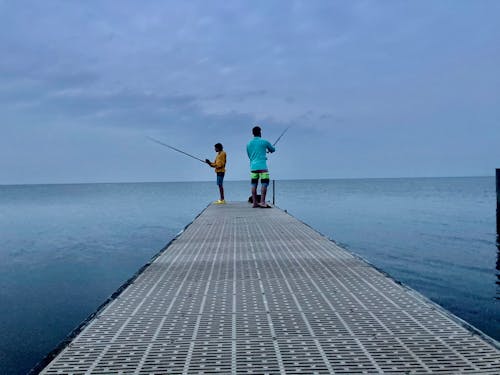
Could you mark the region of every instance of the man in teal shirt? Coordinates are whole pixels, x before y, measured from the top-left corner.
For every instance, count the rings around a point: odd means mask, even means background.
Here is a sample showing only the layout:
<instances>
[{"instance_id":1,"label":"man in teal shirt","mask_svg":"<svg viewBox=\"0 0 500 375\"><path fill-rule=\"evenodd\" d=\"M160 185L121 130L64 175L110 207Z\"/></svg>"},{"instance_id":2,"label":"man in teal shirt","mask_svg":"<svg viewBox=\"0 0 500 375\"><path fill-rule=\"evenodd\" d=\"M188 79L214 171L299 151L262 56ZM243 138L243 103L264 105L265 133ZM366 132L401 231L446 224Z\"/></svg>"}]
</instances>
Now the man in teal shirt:
<instances>
[{"instance_id":1,"label":"man in teal shirt","mask_svg":"<svg viewBox=\"0 0 500 375\"><path fill-rule=\"evenodd\" d=\"M270 153L275 152L275 147L268 141L261 138L261 129L259 126L255 126L252 130L254 137L247 145L247 154L250 160L252 195L253 203L253 207L271 208L266 202L265 199L269 182L269 173L266 161L268 160L266 154L269 150ZM259 179L261 180L261 198L260 202L257 202L257 187Z\"/></svg>"}]
</instances>

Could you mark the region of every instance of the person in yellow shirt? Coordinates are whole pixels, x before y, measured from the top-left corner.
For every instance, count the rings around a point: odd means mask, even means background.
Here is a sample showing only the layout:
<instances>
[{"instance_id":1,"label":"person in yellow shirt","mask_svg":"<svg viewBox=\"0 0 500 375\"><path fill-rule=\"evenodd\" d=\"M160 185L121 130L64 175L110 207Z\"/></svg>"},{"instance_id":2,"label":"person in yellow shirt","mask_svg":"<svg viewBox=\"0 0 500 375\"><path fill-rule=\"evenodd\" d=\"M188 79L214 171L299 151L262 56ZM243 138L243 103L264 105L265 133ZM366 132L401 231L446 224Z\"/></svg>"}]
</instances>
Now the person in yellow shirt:
<instances>
[{"instance_id":1,"label":"person in yellow shirt","mask_svg":"<svg viewBox=\"0 0 500 375\"><path fill-rule=\"evenodd\" d=\"M226 153L223 149L222 143L218 143L214 145L214 147L217 154L214 162L211 162L208 158L204 161L213 168L214 168L217 176L217 184L219 188L220 195L220 199L213 203L218 204L225 204L224 194L223 181L225 173L226 157Z\"/></svg>"}]
</instances>

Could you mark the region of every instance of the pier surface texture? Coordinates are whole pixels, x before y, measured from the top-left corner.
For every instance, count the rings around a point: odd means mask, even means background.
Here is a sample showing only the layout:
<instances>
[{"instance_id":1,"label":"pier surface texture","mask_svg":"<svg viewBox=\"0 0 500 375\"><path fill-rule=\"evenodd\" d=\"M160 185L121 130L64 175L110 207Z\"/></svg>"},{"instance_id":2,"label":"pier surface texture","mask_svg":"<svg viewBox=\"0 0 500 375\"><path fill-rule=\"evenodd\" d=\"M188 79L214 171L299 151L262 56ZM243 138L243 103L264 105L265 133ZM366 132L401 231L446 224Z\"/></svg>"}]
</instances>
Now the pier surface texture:
<instances>
[{"instance_id":1,"label":"pier surface texture","mask_svg":"<svg viewBox=\"0 0 500 375\"><path fill-rule=\"evenodd\" d=\"M493 341L465 327L461 321L410 289L403 286L280 209L254 209L246 203L231 203L224 205L210 205L116 298L102 309L76 337L43 369L42 374L197 374L201 373L222 374L440 373L500 373L500 351Z\"/></svg>"}]
</instances>

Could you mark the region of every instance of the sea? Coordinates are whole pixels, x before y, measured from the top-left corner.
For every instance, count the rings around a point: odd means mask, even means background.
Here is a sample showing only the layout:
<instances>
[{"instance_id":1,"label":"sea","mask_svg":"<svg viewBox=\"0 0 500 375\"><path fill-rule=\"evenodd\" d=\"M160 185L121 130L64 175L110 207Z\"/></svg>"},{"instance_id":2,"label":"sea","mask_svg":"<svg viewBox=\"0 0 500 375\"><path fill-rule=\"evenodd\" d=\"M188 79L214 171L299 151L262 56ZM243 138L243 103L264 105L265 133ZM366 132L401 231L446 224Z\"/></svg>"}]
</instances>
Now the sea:
<instances>
[{"instance_id":1,"label":"sea","mask_svg":"<svg viewBox=\"0 0 500 375\"><path fill-rule=\"evenodd\" d=\"M25 374L34 366L180 232L212 201L218 198L216 182L170 182L166 183L119 183L28 185L0 185L0 374ZM407 286L411 287L493 338L500 341L500 253L496 230L496 198L494 177L465 177L458 178L275 180L274 195L276 205ZM226 201L246 201L251 193L248 181L225 181ZM271 187L267 196L272 200L273 192Z\"/></svg>"}]
</instances>

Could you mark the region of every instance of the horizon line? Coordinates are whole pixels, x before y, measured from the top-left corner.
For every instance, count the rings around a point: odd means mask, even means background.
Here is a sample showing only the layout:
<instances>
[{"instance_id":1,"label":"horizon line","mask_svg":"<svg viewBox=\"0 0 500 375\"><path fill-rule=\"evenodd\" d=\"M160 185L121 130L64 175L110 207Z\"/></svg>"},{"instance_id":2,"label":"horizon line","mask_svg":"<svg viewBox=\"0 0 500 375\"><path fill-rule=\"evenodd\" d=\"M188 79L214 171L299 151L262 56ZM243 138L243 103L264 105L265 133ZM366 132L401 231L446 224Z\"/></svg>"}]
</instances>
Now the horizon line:
<instances>
[{"instance_id":1,"label":"horizon line","mask_svg":"<svg viewBox=\"0 0 500 375\"><path fill-rule=\"evenodd\" d=\"M165 183L209 183L214 181L210 179L208 180L192 180L170 181L106 181L84 182L51 182L29 183L0 183L0 187L7 186L32 186L55 185L63 185L108 184L142 184ZM386 180L403 179L422 179L465 178L475 178L496 177L493 173L492 175L449 176L414 176L410 177L406 176L394 177L329 177L294 179L273 179L273 181L305 181L328 180L378 180L382 179ZM233 180L229 179L224 182L247 182L247 179L243 179Z\"/></svg>"}]
</instances>

